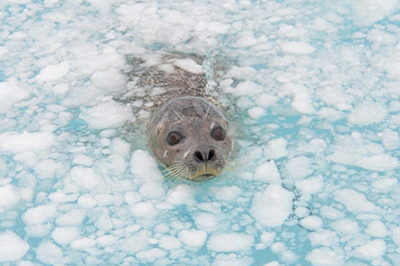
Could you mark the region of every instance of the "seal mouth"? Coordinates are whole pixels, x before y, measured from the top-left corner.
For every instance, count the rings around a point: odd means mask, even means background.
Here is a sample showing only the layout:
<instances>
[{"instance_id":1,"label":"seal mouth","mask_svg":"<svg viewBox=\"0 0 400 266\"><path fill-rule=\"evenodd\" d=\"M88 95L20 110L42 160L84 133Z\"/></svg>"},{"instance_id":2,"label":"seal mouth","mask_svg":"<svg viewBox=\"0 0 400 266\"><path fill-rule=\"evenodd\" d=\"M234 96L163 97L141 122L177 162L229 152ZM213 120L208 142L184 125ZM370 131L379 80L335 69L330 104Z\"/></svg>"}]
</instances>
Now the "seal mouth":
<instances>
[{"instance_id":1,"label":"seal mouth","mask_svg":"<svg viewBox=\"0 0 400 266\"><path fill-rule=\"evenodd\" d=\"M216 175L212 174L203 174L201 175L194 177L196 178L191 179L191 181L198 182L207 181L212 179L216 177Z\"/></svg>"}]
</instances>

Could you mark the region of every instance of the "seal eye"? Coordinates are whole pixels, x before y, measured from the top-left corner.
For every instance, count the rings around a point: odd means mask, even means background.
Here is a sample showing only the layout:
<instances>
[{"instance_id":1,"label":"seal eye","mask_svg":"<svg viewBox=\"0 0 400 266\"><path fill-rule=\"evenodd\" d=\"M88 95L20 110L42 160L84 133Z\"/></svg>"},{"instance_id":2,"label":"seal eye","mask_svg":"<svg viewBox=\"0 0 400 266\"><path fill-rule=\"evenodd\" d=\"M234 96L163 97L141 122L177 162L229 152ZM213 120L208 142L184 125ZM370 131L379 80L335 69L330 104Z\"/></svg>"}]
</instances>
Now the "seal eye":
<instances>
[{"instance_id":1,"label":"seal eye","mask_svg":"<svg viewBox=\"0 0 400 266\"><path fill-rule=\"evenodd\" d=\"M176 132L170 132L167 137L167 141L169 145L173 146L176 145L182 141L183 137L180 133Z\"/></svg>"},{"instance_id":2,"label":"seal eye","mask_svg":"<svg viewBox=\"0 0 400 266\"><path fill-rule=\"evenodd\" d=\"M219 127L215 128L211 131L211 137L216 140L219 141L221 141L225 139L226 133L225 135L225 130L223 128Z\"/></svg>"}]
</instances>

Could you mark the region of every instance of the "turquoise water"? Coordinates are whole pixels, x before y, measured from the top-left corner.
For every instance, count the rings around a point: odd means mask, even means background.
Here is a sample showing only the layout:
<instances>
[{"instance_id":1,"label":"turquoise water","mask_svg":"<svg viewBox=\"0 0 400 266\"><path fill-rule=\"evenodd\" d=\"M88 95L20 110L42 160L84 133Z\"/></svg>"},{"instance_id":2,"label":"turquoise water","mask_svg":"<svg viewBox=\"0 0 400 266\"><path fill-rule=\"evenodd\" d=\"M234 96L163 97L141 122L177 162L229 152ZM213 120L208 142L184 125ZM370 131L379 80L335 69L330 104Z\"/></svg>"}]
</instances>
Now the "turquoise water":
<instances>
[{"instance_id":1,"label":"turquoise water","mask_svg":"<svg viewBox=\"0 0 400 266\"><path fill-rule=\"evenodd\" d=\"M110 1L8 0L0 4L0 265L314 265L323 266L400 265L399 159L400 91L400 8L398 0L366 1ZM234 159L236 167L219 178L206 183L194 184L165 181L155 161L148 152L140 134L127 137L121 127L136 121L130 108L112 100L112 96L127 90L127 80L122 71L129 68L124 55L152 53L159 49L221 57L225 59L226 69L219 73L221 89L235 100L237 113L246 133L238 142L239 150Z\"/></svg>"}]
</instances>

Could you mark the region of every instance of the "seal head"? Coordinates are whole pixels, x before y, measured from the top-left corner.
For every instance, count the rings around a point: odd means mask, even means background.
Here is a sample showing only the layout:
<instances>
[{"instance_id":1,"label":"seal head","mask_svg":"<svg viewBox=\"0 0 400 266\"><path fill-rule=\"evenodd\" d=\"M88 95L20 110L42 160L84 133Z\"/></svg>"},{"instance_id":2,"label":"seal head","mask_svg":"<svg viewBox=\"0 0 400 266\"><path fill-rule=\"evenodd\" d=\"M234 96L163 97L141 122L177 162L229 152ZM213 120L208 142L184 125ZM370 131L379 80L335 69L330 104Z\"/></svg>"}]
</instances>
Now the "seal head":
<instances>
[{"instance_id":1,"label":"seal head","mask_svg":"<svg viewBox=\"0 0 400 266\"><path fill-rule=\"evenodd\" d=\"M233 131L224 115L216 106L206 99L198 97L180 97L169 101L152 114L147 128L148 144L154 156L166 169L169 175L178 178L193 181L203 181L211 179L220 174L226 165L231 155L233 148Z\"/></svg>"}]
</instances>

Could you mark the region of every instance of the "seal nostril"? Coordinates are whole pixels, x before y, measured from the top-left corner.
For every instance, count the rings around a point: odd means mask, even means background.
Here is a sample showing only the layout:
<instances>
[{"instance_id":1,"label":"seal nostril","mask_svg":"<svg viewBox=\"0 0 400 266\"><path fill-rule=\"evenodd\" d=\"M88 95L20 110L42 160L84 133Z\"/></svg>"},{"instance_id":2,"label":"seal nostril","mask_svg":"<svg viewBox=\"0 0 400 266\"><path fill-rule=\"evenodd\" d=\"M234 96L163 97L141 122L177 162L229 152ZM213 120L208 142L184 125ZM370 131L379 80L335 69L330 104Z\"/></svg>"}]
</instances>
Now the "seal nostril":
<instances>
[{"instance_id":1,"label":"seal nostril","mask_svg":"<svg viewBox=\"0 0 400 266\"><path fill-rule=\"evenodd\" d=\"M211 161L215 159L216 155L215 156L215 151L214 150L210 150L208 156L208 160Z\"/></svg>"},{"instance_id":2,"label":"seal nostril","mask_svg":"<svg viewBox=\"0 0 400 266\"><path fill-rule=\"evenodd\" d=\"M202 152L196 151L193 155L195 160L199 162L205 161L204 160L204 159L201 153Z\"/></svg>"}]
</instances>

